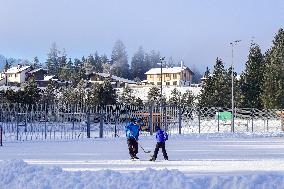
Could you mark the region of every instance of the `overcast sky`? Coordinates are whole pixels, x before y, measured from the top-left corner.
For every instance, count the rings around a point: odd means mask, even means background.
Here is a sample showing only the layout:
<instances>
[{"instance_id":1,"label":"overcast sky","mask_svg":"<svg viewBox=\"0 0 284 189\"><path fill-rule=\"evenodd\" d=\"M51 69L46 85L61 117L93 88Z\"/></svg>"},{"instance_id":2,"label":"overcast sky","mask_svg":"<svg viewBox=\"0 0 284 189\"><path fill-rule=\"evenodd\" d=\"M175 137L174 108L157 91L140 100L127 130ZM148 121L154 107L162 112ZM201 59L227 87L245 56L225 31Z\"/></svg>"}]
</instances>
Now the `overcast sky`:
<instances>
[{"instance_id":1,"label":"overcast sky","mask_svg":"<svg viewBox=\"0 0 284 189\"><path fill-rule=\"evenodd\" d=\"M225 63L226 67L231 63L231 53L230 42L236 40L243 40L235 48L235 67L238 72L244 69L244 65L247 58L249 47L252 39L259 44L264 53L271 45L273 39L279 28L284 26L284 0L278 0L149 0L28 0L0 0L0 54L9 57L33 59L37 55L43 62L52 43L55 42L60 49L65 48L68 55L72 57L82 57L98 51L99 54L106 54L109 58L115 41L119 39L125 44L130 63L131 58L140 45L147 51L154 50L160 51L162 56L173 57L175 61L183 60L188 67L196 67L203 73L207 65L211 69L215 63L216 57L220 57Z\"/></svg>"}]
</instances>

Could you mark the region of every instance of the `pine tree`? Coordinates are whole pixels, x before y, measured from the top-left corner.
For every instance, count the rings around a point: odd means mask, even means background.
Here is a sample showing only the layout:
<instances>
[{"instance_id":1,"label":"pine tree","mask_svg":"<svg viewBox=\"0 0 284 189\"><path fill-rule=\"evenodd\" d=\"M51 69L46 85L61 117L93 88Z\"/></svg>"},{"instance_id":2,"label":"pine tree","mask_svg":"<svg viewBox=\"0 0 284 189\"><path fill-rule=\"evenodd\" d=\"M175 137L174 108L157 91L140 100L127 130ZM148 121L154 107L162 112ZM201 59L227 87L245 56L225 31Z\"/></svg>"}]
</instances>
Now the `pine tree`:
<instances>
[{"instance_id":1,"label":"pine tree","mask_svg":"<svg viewBox=\"0 0 284 189\"><path fill-rule=\"evenodd\" d=\"M263 92L261 96L265 108L284 108L284 30L281 28L278 32L273 41L273 45L271 49L268 53L266 53L265 63L264 82L262 89L263 89Z\"/></svg>"},{"instance_id":2,"label":"pine tree","mask_svg":"<svg viewBox=\"0 0 284 189\"><path fill-rule=\"evenodd\" d=\"M11 68L11 63L9 63L6 59L4 67L4 71L6 71Z\"/></svg>"},{"instance_id":3,"label":"pine tree","mask_svg":"<svg viewBox=\"0 0 284 189\"><path fill-rule=\"evenodd\" d=\"M39 60L37 56L35 57L34 58L32 65L33 69L37 69L42 67L41 62L40 64Z\"/></svg>"},{"instance_id":4,"label":"pine tree","mask_svg":"<svg viewBox=\"0 0 284 189\"><path fill-rule=\"evenodd\" d=\"M43 101L41 102L47 105L54 104L56 99L56 87L54 83L52 82L50 83L49 83L43 93L41 101Z\"/></svg>"},{"instance_id":5,"label":"pine tree","mask_svg":"<svg viewBox=\"0 0 284 189\"><path fill-rule=\"evenodd\" d=\"M147 95L148 102L146 102L150 105L156 105L161 103L160 98L161 95L160 90L158 87L154 86L155 87L151 87L148 92L148 97Z\"/></svg>"},{"instance_id":6,"label":"pine tree","mask_svg":"<svg viewBox=\"0 0 284 189\"><path fill-rule=\"evenodd\" d=\"M136 52L132 58L131 65L131 71L132 79L135 78L140 78L138 79L142 80L146 79L145 72L148 71L147 68L145 70L145 53L142 47L139 47L138 51Z\"/></svg>"},{"instance_id":7,"label":"pine tree","mask_svg":"<svg viewBox=\"0 0 284 189\"><path fill-rule=\"evenodd\" d=\"M256 108L260 109L263 108L261 99L262 89L261 89L264 79L263 80L264 68L264 60L259 46L255 44L252 44L250 48L248 59L245 70L241 75L241 79L240 84L242 97L241 95L241 105L242 107L251 108Z\"/></svg>"},{"instance_id":8,"label":"pine tree","mask_svg":"<svg viewBox=\"0 0 284 189\"><path fill-rule=\"evenodd\" d=\"M35 77L30 77L28 82L26 86L24 87L23 102L25 104L35 104L40 101L41 96L40 92L41 92L39 88L38 89L37 84L34 78Z\"/></svg>"},{"instance_id":9,"label":"pine tree","mask_svg":"<svg viewBox=\"0 0 284 189\"><path fill-rule=\"evenodd\" d=\"M121 95L120 98L120 103L122 103L124 105L134 105L135 103L135 97L133 95L133 91L130 87L126 86L125 89L124 87Z\"/></svg>"},{"instance_id":10,"label":"pine tree","mask_svg":"<svg viewBox=\"0 0 284 189\"><path fill-rule=\"evenodd\" d=\"M111 105L116 103L116 94L115 90L112 86L110 80L105 80L102 84L103 93L102 96L102 105Z\"/></svg>"},{"instance_id":11,"label":"pine tree","mask_svg":"<svg viewBox=\"0 0 284 189\"><path fill-rule=\"evenodd\" d=\"M71 79L74 87L79 83L81 79L85 79L87 78L86 73L86 72L83 66L83 62L82 61L78 59L74 59L74 68L73 70ZM85 60L83 57L82 60Z\"/></svg>"},{"instance_id":12,"label":"pine tree","mask_svg":"<svg viewBox=\"0 0 284 189\"><path fill-rule=\"evenodd\" d=\"M99 53L95 52L94 59L94 71L98 73L103 71L103 70L102 63L103 65L102 58L97 54Z\"/></svg>"},{"instance_id":13,"label":"pine tree","mask_svg":"<svg viewBox=\"0 0 284 189\"><path fill-rule=\"evenodd\" d=\"M95 60L93 56L94 55L89 55L85 61L84 66L85 72L86 70L86 75L88 75L94 71L95 64Z\"/></svg>"},{"instance_id":14,"label":"pine tree","mask_svg":"<svg viewBox=\"0 0 284 189\"><path fill-rule=\"evenodd\" d=\"M71 79L69 78L68 77L69 70L68 66L67 61L67 56L65 52L66 51L63 51L62 56L58 57L58 66L59 64L58 78L61 80L66 80L64 81Z\"/></svg>"},{"instance_id":15,"label":"pine tree","mask_svg":"<svg viewBox=\"0 0 284 189\"><path fill-rule=\"evenodd\" d=\"M172 105L181 105L181 92L175 88L171 91L171 95L169 99L169 104Z\"/></svg>"},{"instance_id":16,"label":"pine tree","mask_svg":"<svg viewBox=\"0 0 284 189\"><path fill-rule=\"evenodd\" d=\"M182 93L180 105L183 107L192 107L194 106L194 102L195 98L191 91L189 90L187 90L183 95Z\"/></svg>"},{"instance_id":17,"label":"pine tree","mask_svg":"<svg viewBox=\"0 0 284 189\"><path fill-rule=\"evenodd\" d=\"M111 57L112 71L111 69L112 74L118 76L118 77L129 78L129 66L128 62L127 55L124 44L121 42L123 41L117 40L113 48Z\"/></svg>"},{"instance_id":18,"label":"pine tree","mask_svg":"<svg viewBox=\"0 0 284 189\"><path fill-rule=\"evenodd\" d=\"M212 106L213 94L213 79L210 73L210 71L208 67L207 67L206 71L204 75L205 80L201 89L200 94L198 97L199 99L199 106L202 107L208 107Z\"/></svg>"},{"instance_id":19,"label":"pine tree","mask_svg":"<svg viewBox=\"0 0 284 189\"><path fill-rule=\"evenodd\" d=\"M212 106L217 107L230 107L231 103L231 93L230 95L231 89L230 81L231 79L230 74L225 70L224 65L221 59L217 58L216 63L214 67L213 76L213 97Z\"/></svg>"},{"instance_id":20,"label":"pine tree","mask_svg":"<svg viewBox=\"0 0 284 189\"><path fill-rule=\"evenodd\" d=\"M48 56L46 64L48 70L48 74L53 75L54 75L58 76L59 68L59 56L60 52L57 48L56 43L53 43L51 47L50 52L49 51Z\"/></svg>"}]
</instances>

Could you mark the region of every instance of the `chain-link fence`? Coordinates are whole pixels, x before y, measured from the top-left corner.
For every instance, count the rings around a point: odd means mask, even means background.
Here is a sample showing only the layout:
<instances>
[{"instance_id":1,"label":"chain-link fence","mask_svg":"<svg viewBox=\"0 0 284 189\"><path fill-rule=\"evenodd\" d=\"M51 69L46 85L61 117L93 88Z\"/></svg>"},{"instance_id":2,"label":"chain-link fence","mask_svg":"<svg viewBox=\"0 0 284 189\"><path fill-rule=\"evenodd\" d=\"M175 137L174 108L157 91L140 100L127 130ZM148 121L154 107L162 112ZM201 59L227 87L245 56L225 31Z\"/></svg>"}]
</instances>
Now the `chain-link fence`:
<instances>
[{"instance_id":1,"label":"chain-link fence","mask_svg":"<svg viewBox=\"0 0 284 189\"><path fill-rule=\"evenodd\" d=\"M278 110L238 109L237 107L232 113L231 109L210 107L212 108L199 108L171 106L144 106L140 107L134 106L110 105L102 107L99 106L91 107L84 105L56 104L52 105L40 104L32 105L10 104L0 104L0 124L2 128L3 138L4 141L41 140L64 140L103 137L120 137L125 136L124 128L131 117L141 117L144 123L142 134L147 135L153 134L156 125L163 128L170 134L204 133L225 132L279 132L283 131L284 110Z\"/></svg>"}]
</instances>

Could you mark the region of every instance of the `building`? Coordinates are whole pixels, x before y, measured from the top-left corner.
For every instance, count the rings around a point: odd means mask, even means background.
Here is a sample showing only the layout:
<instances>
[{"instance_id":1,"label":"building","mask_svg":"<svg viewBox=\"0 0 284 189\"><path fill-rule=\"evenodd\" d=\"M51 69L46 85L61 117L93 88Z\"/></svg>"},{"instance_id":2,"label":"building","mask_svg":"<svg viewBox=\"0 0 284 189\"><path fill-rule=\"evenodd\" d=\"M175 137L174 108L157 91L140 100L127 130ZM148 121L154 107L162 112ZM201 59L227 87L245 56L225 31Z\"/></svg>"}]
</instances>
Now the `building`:
<instances>
[{"instance_id":1,"label":"building","mask_svg":"<svg viewBox=\"0 0 284 189\"><path fill-rule=\"evenodd\" d=\"M153 68L145 73L147 77L147 78L146 82L150 84L157 85L161 85L161 72L162 74L162 85L175 86L190 86L190 85L192 82L192 78L194 73L187 67L183 65L183 62L181 62L181 66L180 67L162 68Z\"/></svg>"},{"instance_id":2,"label":"building","mask_svg":"<svg viewBox=\"0 0 284 189\"><path fill-rule=\"evenodd\" d=\"M3 77L5 81L4 82L5 85L19 85L24 82L25 82L28 76L28 72L32 70L32 67L30 66L23 66L19 64L17 66L13 67L12 67L6 71L5 70L2 74L2 79Z\"/></svg>"},{"instance_id":3,"label":"building","mask_svg":"<svg viewBox=\"0 0 284 189\"><path fill-rule=\"evenodd\" d=\"M106 73L96 73L94 72L88 75L90 84L91 83L101 83L106 80L109 79L111 83L114 88L118 88L123 87L130 84L136 84L136 82L134 81L123 78Z\"/></svg>"}]
</instances>

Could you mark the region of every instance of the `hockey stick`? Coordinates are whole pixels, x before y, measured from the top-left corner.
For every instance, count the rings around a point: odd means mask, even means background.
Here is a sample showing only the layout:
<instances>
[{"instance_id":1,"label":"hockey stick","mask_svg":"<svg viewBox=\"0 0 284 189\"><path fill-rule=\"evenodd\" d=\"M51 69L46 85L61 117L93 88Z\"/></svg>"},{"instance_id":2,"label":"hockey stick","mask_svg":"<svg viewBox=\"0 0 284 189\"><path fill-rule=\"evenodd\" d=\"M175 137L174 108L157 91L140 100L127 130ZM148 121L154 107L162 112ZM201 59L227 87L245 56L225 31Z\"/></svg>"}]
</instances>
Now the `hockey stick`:
<instances>
[{"instance_id":1,"label":"hockey stick","mask_svg":"<svg viewBox=\"0 0 284 189\"><path fill-rule=\"evenodd\" d=\"M146 153L151 153L150 149L149 151L147 151L140 145L140 142L139 144L137 140L137 142L138 144L145 154Z\"/></svg>"}]
</instances>

